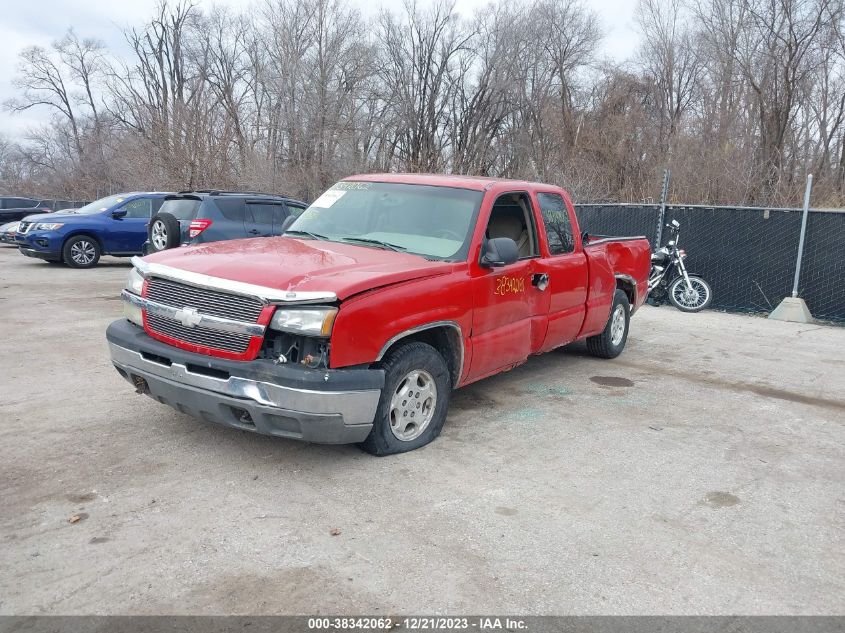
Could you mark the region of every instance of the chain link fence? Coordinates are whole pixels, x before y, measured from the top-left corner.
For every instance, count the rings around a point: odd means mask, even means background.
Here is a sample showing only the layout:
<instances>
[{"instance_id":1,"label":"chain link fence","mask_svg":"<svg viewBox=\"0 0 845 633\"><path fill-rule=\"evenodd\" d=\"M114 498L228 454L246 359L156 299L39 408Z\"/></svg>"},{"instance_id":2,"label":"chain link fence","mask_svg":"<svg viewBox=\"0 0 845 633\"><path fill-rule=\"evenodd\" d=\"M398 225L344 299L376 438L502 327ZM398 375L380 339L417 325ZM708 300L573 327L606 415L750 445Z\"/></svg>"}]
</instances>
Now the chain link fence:
<instances>
[{"instance_id":1,"label":"chain link fence","mask_svg":"<svg viewBox=\"0 0 845 633\"><path fill-rule=\"evenodd\" d=\"M719 207L693 205L666 205L665 222L676 220L680 223L679 245L687 252L686 267L705 278L713 286L714 296L712 307L729 311L768 313L784 298L791 295L801 224L802 209L780 208ZM804 298L814 318L845 323L845 210L810 210L799 287L799 296ZM645 235L656 249L660 212L660 204L581 204L576 206L582 230L595 234ZM663 242L668 239L664 230Z\"/></svg>"}]
</instances>

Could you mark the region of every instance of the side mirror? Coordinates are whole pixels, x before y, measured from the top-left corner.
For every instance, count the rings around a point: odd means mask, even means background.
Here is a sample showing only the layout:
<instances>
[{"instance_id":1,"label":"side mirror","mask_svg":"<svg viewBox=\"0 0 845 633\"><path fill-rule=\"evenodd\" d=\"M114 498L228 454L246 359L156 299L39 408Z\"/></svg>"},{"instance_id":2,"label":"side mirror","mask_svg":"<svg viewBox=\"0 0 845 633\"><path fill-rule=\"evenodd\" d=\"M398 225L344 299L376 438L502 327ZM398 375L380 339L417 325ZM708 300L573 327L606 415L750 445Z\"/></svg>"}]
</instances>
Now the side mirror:
<instances>
[{"instance_id":1,"label":"side mirror","mask_svg":"<svg viewBox=\"0 0 845 633\"><path fill-rule=\"evenodd\" d=\"M519 257L518 247L516 243L513 239L505 237L493 238L487 240L485 249L480 262L481 266L490 268L504 266L511 264L517 261Z\"/></svg>"},{"instance_id":2,"label":"side mirror","mask_svg":"<svg viewBox=\"0 0 845 633\"><path fill-rule=\"evenodd\" d=\"M125 209L117 209L111 213L111 216L115 219L120 219L126 216L127 214L127 210Z\"/></svg>"},{"instance_id":3,"label":"side mirror","mask_svg":"<svg viewBox=\"0 0 845 633\"><path fill-rule=\"evenodd\" d=\"M282 234L295 222L297 218L292 215L288 215L283 222L279 231L280 234Z\"/></svg>"}]
</instances>

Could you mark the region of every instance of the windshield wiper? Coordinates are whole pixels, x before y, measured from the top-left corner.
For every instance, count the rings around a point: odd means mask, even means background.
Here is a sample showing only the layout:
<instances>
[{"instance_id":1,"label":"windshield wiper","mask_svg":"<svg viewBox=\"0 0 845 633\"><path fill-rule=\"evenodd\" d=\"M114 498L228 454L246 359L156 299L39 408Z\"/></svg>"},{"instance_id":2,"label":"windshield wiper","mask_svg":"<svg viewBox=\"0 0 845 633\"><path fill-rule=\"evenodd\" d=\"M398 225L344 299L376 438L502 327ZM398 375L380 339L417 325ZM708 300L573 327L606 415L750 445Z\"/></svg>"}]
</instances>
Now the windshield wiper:
<instances>
[{"instance_id":1,"label":"windshield wiper","mask_svg":"<svg viewBox=\"0 0 845 633\"><path fill-rule=\"evenodd\" d=\"M324 235L308 231L300 230L289 230L285 231L284 235L303 235L311 238L317 240L330 240L330 238Z\"/></svg>"},{"instance_id":2,"label":"windshield wiper","mask_svg":"<svg viewBox=\"0 0 845 633\"><path fill-rule=\"evenodd\" d=\"M407 251L405 247L380 240L367 238L353 237L345 237L340 239L345 242L357 242L365 244L370 244L383 247L395 251Z\"/></svg>"}]
</instances>

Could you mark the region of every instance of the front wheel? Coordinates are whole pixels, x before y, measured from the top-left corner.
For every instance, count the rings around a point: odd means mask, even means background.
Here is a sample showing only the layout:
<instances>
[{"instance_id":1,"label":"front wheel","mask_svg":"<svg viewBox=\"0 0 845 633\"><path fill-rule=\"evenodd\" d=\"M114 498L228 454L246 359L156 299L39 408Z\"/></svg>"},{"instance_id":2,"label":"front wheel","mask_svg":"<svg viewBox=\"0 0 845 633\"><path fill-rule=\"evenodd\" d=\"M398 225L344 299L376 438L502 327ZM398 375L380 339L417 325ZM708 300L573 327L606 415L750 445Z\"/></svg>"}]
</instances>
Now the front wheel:
<instances>
[{"instance_id":1,"label":"front wheel","mask_svg":"<svg viewBox=\"0 0 845 633\"><path fill-rule=\"evenodd\" d=\"M684 312L692 313L701 311L710 305L713 295L712 290L708 283L700 277L691 275L688 278L690 283L690 287L688 287L684 278L680 277L673 281L669 289L669 299L676 308Z\"/></svg>"},{"instance_id":2,"label":"front wheel","mask_svg":"<svg viewBox=\"0 0 845 633\"><path fill-rule=\"evenodd\" d=\"M367 452L379 456L405 452L419 448L431 442L439 435L446 418L451 389L451 381L447 365L438 351L426 343L414 342L402 346L389 353L382 366L385 372L385 382L371 432L360 447Z\"/></svg>"},{"instance_id":3,"label":"front wheel","mask_svg":"<svg viewBox=\"0 0 845 633\"><path fill-rule=\"evenodd\" d=\"M93 238L86 235L79 235L71 238L64 244L63 251L63 259L66 264L73 268L92 268L98 263L101 253L98 242Z\"/></svg>"}]
</instances>

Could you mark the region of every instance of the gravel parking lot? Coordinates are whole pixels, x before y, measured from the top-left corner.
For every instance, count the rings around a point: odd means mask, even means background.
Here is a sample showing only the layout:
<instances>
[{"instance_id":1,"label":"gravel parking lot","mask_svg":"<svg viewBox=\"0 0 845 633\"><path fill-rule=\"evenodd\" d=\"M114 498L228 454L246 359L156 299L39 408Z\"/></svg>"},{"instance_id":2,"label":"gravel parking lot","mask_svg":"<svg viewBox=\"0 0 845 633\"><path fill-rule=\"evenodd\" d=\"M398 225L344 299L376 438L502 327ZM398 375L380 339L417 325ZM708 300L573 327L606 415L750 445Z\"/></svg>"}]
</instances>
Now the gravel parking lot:
<instances>
[{"instance_id":1,"label":"gravel parking lot","mask_svg":"<svg viewBox=\"0 0 845 633\"><path fill-rule=\"evenodd\" d=\"M106 258L97 269L79 271L24 258L11 248L0 247L0 347L2 410L0 449L0 614L518 613L523 614L835 614L845 612L845 431L845 328L790 324L712 312L686 316L670 307L643 308L634 319L626 353L615 361L592 360L576 348L533 358L525 367L457 391L443 434L433 445L413 453L378 459L350 447L327 447L277 440L202 423L135 394L109 363L103 330L122 310L118 299L129 261Z\"/></svg>"}]
</instances>

